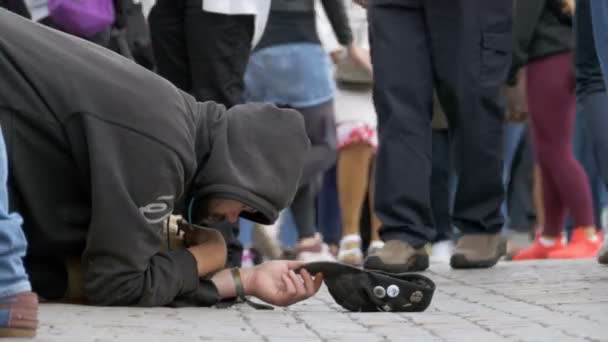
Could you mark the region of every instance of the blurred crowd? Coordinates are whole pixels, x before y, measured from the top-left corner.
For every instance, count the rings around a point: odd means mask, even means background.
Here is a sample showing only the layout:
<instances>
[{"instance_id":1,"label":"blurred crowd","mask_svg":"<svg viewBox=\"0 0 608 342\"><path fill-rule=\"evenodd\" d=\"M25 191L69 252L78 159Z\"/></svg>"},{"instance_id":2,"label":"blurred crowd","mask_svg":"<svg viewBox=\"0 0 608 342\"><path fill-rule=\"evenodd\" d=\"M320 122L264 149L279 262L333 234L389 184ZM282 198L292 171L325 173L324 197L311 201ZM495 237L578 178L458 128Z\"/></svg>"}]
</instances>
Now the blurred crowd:
<instances>
[{"instance_id":1,"label":"blurred crowd","mask_svg":"<svg viewBox=\"0 0 608 342\"><path fill-rule=\"evenodd\" d=\"M608 135L603 133L608 125L608 100L603 69L608 23L607 10L586 0L529 0L501 1L411 0L407 1L265 0L250 1L176 0L139 1L133 0L91 1L88 17L74 18L62 0L1 0L2 6L35 22L87 40L115 52L162 77L200 102L213 101L230 109L243 103L269 103L301 113L311 148L304 153L302 171L295 195L274 223L242 218L216 226L227 245L227 266L253 266L267 260L334 261L368 269L399 273L426 270L430 262L448 262L455 268L488 268L504 257L510 260L599 258L600 263L608 263L608 247L601 247L608 224ZM254 213L257 208L244 207L242 211ZM510 238L525 235L527 241Z\"/></svg>"},{"instance_id":2,"label":"blurred crowd","mask_svg":"<svg viewBox=\"0 0 608 342\"><path fill-rule=\"evenodd\" d=\"M251 263L284 257L305 260L334 260L361 266L364 253L384 246L379 233L381 221L374 212L374 168L378 143L377 120L372 98L372 68L370 59L367 12L364 7L349 1L305 1L293 8L281 1L259 1L239 9L237 5L215 5L210 1L208 10L201 10L199 1L157 1L113 0L113 22L101 22L97 32L87 32L48 8L54 1L36 0L10 0L5 6L17 13L48 26L62 30L106 47L163 76L201 101L211 100L230 107L243 102L270 102L280 106L294 108L303 114L313 147L304 170L302 184L291 206L273 226L263 226L242 220L239 241L231 237L235 250L245 245L244 262ZM505 220L501 231L507 236L509 231L525 232L537 243L559 237L559 246L581 227L588 231L598 230L598 240L608 217L601 134L593 134L603 122L600 114L605 108L603 78L596 52L588 3L582 2L576 12L572 1L516 1L513 10L513 47L502 46L505 52L513 51L512 67L501 91L505 101L502 178L506 196L500 210ZM458 175L449 124L442 106L455 104L440 100L435 92L432 107L432 172L429 197L436 231L426 244L432 259L448 261L460 231L452 219ZM508 258L523 259L540 257L535 249L516 256L524 246L509 244ZM591 248L580 257L592 257L598 250Z\"/></svg>"}]
</instances>

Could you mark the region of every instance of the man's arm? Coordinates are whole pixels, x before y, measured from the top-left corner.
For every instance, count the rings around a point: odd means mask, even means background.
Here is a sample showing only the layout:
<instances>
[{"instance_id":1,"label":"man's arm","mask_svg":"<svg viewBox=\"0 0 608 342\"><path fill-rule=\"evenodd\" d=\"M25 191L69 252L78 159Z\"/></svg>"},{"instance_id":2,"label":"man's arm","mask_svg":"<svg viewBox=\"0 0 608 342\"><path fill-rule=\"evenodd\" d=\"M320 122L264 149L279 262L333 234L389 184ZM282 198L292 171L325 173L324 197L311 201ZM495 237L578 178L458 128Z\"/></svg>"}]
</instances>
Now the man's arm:
<instances>
[{"instance_id":1,"label":"man's arm","mask_svg":"<svg viewBox=\"0 0 608 342\"><path fill-rule=\"evenodd\" d=\"M83 116L83 122L88 146L92 211L86 246L82 257L86 296L93 304L155 306L167 305L180 296L199 296L196 292L203 288L201 301L209 305L218 300L217 292L212 285L200 283L196 260L188 250L160 253L162 224L172 211L174 200L183 192L184 172L182 163L170 147L123 127L117 126L91 116Z\"/></svg>"}]
</instances>

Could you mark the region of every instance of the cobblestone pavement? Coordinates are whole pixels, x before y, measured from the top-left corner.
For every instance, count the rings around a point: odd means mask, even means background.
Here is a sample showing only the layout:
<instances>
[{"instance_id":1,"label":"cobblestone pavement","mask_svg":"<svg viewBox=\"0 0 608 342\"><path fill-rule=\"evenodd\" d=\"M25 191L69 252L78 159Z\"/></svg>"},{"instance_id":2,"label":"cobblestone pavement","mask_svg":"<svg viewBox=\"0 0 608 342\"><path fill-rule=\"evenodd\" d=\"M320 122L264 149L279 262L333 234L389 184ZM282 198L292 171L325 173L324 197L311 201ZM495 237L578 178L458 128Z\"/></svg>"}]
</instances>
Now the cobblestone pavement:
<instances>
[{"instance_id":1,"label":"cobblestone pavement","mask_svg":"<svg viewBox=\"0 0 608 342\"><path fill-rule=\"evenodd\" d=\"M187 308L183 309L155 308L101 308L81 306L48 304L41 307L41 324L38 341L283 341L291 342L322 341L372 342L377 341L608 341L608 267L598 265L593 259L584 261L504 262L489 270L455 271L445 264L433 264L425 274L434 279L438 288L430 308L424 313L397 314L391 313L348 313L335 304L325 289L311 300L286 309L278 309L271 312L254 310L245 305L228 309Z\"/></svg>"}]
</instances>

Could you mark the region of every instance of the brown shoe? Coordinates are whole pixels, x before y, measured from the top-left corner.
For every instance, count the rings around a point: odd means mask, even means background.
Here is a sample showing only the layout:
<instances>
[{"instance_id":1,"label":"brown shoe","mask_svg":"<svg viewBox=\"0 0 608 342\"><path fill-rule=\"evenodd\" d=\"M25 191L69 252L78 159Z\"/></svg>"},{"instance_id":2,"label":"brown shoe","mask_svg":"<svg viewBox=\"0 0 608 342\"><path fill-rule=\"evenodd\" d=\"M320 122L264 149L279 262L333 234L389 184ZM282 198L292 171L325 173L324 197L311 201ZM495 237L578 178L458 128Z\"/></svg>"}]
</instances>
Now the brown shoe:
<instances>
[{"instance_id":1,"label":"brown shoe","mask_svg":"<svg viewBox=\"0 0 608 342\"><path fill-rule=\"evenodd\" d=\"M25 292L14 295L0 298L0 318L3 322L0 322L0 337L34 337L38 326L38 299L37 295L31 292Z\"/></svg>"},{"instance_id":2,"label":"brown shoe","mask_svg":"<svg viewBox=\"0 0 608 342\"><path fill-rule=\"evenodd\" d=\"M479 268L488 268L494 266L502 256L506 254L506 239L499 233L495 234L472 234L462 236L459 240L450 261L451 267L456 269Z\"/></svg>"},{"instance_id":3,"label":"brown shoe","mask_svg":"<svg viewBox=\"0 0 608 342\"><path fill-rule=\"evenodd\" d=\"M395 240L390 240L385 243L384 247L367 256L364 262L364 268L370 270L375 270L393 273L400 273L420 271L426 270L429 265L429 258L428 254L424 248L416 249L406 242Z\"/></svg>"}]
</instances>

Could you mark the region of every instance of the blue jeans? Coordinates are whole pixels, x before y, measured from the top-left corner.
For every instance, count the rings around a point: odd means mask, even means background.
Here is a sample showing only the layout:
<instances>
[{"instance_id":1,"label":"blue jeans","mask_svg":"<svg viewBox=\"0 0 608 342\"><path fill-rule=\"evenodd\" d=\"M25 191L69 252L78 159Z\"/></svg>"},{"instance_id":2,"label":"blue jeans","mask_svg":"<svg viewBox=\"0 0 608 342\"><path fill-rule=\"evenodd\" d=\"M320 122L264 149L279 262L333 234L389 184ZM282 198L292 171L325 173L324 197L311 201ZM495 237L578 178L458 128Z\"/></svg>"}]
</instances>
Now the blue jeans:
<instances>
[{"instance_id":1,"label":"blue jeans","mask_svg":"<svg viewBox=\"0 0 608 342\"><path fill-rule=\"evenodd\" d=\"M518 148L526 131L526 125L521 123L506 123L503 138L504 142L503 147L504 158L503 169L503 183L505 187L505 199L501 206L501 210L504 220L503 233L507 234L510 222L509 218L508 197L508 191L512 173L513 165Z\"/></svg>"},{"instance_id":2,"label":"blue jeans","mask_svg":"<svg viewBox=\"0 0 608 342\"><path fill-rule=\"evenodd\" d=\"M577 0L575 18L575 39L576 43L575 54L576 89L577 99L577 116L575 129L574 144L575 154L585 170L591 184L596 224L599 225L601 221L601 212L606 200L606 184L608 184L608 138L605 133L605 127L608 127L608 100L602 68L608 66L606 63L602 64L602 54L607 57L608 40L605 39L608 32L608 8L605 1L599 1ZM573 224L569 223L566 228L567 232L571 231Z\"/></svg>"},{"instance_id":3,"label":"blue jeans","mask_svg":"<svg viewBox=\"0 0 608 342\"><path fill-rule=\"evenodd\" d=\"M312 43L292 43L268 47L253 52L249 60L244 77L245 87L244 98L245 102L268 102L298 108L317 106L334 98L335 86L331 73L331 66L329 57L321 45Z\"/></svg>"},{"instance_id":4,"label":"blue jeans","mask_svg":"<svg viewBox=\"0 0 608 342\"><path fill-rule=\"evenodd\" d=\"M590 135L591 132L587 126L587 121L584 116L590 114L590 111L585 111L585 107L579 102L577 105L577 114L575 124L575 131L573 141L573 146L575 155L588 176L592 193L592 197L594 209L594 218L597 226L601 224L601 215L602 209L606 202L607 193L606 192L606 183L602 180L600 169L597 161L598 157L603 157L598 155ZM571 233L574 227L570 216L565 228L568 237ZM602 97L608 98L608 96L601 94Z\"/></svg>"},{"instance_id":5,"label":"blue jeans","mask_svg":"<svg viewBox=\"0 0 608 342\"><path fill-rule=\"evenodd\" d=\"M335 165L324 174L322 186L318 196L318 223L319 231L323 236L326 243L338 245L342 236L341 215L341 210L339 204L339 200L337 188L337 170Z\"/></svg>"},{"instance_id":6,"label":"blue jeans","mask_svg":"<svg viewBox=\"0 0 608 342\"><path fill-rule=\"evenodd\" d=\"M604 81L608 84L608 2L601 0L596 1L589 1L591 12L591 20L593 28L593 34L598 57L603 71L604 71ZM581 0L577 0L577 6L587 1ZM585 19L589 20L589 16Z\"/></svg>"},{"instance_id":7,"label":"blue jeans","mask_svg":"<svg viewBox=\"0 0 608 342\"><path fill-rule=\"evenodd\" d=\"M22 227L22 219L17 213L9 213L8 200L7 180L8 176L8 165L5 142L0 129L0 297L8 296L23 292L31 291L31 286L23 264L23 258L26 253L27 242Z\"/></svg>"}]
</instances>

